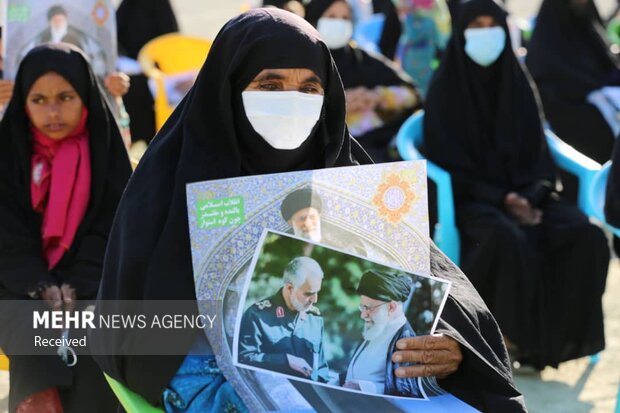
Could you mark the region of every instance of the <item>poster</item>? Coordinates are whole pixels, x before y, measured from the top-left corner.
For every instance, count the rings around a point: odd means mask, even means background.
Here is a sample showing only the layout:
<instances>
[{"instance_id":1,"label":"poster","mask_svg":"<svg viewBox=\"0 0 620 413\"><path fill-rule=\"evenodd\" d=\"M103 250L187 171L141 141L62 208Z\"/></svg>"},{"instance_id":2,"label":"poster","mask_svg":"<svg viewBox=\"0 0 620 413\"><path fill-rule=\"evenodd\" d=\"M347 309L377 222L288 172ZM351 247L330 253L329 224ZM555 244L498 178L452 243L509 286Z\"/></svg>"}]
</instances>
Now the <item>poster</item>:
<instances>
[{"instance_id":1,"label":"poster","mask_svg":"<svg viewBox=\"0 0 620 413\"><path fill-rule=\"evenodd\" d=\"M438 387L434 378L413 381L407 385L411 390L399 396L383 394L395 384L388 383L387 374L377 381L365 380L359 369L367 364L356 362L362 357L371 360L363 346L369 332L370 313L384 317L389 306L401 305L407 322L417 336L433 332L450 284L430 277L425 162L394 163L237 178L189 184L187 194L195 285L201 313L215 314L220 321L206 332L219 366L251 411L350 411L353 405L366 410L401 411L419 408L429 412L476 411ZM396 275L409 279L409 294L387 304L360 293L365 279L375 272L390 280ZM303 260L323 274L320 281L302 285L287 278L285 269ZM268 358L274 362L259 365L265 358L261 353L265 343L278 343L278 334L285 338L280 353ZM248 312L265 311L265 316L258 315L257 329L243 319ZM253 334L261 335L260 346L250 339ZM282 335L281 326L297 332ZM384 353L391 343L383 343ZM290 294L298 296L296 305ZM404 324L395 328L401 333ZM387 368L384 362L377 371Z\"/></svg>"},{"instance_id":2,"label":"poster","mask_svg":"<svg viewBox=\"0 0 620 413\"><path fill-rule=\"evenodd\" d=\"M5 46L4 53L4 79L15 79L19 64L28 51L37 45L48 42L67 42L75 45L84 51L89 58L94 71L98 77L103 78L115 69L117 57L117 47L115 11L111 0L8 0L3 0L6 8L3 27L3 41Z\"/></svg>"}]
</instances>

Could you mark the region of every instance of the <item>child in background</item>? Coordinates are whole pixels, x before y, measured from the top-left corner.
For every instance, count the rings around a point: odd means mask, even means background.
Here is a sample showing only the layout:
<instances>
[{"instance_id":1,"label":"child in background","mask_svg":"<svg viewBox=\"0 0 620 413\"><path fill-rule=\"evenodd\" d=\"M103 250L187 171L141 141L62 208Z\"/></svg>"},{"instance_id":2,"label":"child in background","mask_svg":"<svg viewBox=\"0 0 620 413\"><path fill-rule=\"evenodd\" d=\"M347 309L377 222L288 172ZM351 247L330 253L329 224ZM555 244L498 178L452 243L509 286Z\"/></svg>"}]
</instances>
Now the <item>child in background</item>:
<instances>
[{"instance_id":1,"label":"child in background","mask_svg":"<svg viewBox=\"0 0 620 413\"><path fill-rule=\"evenodd\" d=\"M131 173L129 161L116 123L86 57L74 46L62 43L37 46L24 57L17 74L14 91L0 126L0 170L4 178L0 181L0 338L0 346L10 359L10 376L9 411L13 413L116 412L117 401L90 355L84 354L62 358L55 354L56 348L49 354L33 348L34 334L53 339L61 338L61 330L41 328L31 331L33 311L84 309L97 295L108 235L119 200ZM62 330L63 337L78 338L85 336L85 330Z\"/></svg>"},{"instance_id":2,"label":"child in background","mask_svg":"<svg viewBox=\"0 0 620 413\"><path fill-rule=\"evenodd\" d=\"M449 10L444 0L394 0L396 6L403 22L403 31L399 43L399 50L397 55L402 67L415 81L421 93L425 96L434 71L438 64L437 58L444 50L451 32L450 28L451 22Z\"/></svg>"}]
</instances>

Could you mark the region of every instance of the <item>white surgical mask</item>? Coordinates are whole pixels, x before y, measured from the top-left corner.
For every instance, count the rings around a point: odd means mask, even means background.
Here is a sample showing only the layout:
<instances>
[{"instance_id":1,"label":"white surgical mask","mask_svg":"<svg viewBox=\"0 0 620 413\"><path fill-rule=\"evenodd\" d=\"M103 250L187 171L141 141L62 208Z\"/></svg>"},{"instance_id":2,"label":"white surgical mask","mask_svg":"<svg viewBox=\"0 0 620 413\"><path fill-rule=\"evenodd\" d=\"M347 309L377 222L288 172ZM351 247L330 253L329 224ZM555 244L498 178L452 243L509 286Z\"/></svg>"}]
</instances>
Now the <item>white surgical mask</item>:
<instances>
[{"instance_id":1,"label":"white surgical mask","mask_svg":"<svg viewBox=\"0 0 620 413\"><path fill-rule=\"evenodd\" d=\"M323 41L325 42L329 49L338 49L344 47L350 40L352 36L353 30L352 22L350 20L330 18L320 18L317 25L317 29Z\"/></svg>"},{"instance_id":2,"label":"white surgical mask","mask_svg":"<svg viewBox=\"0 0 620 413\"><path fill-rule=\"evenodd\" d=\"M255 91L243 91L242 97L245 113L254 130L273 148L283 150L291 150L299 147L307 140L320 117L324 99L323 95L309 94L293 91L275 91L271 92Z\"/></svg>"},{"instance_id":3,"label":"white surgical mask","mask_svg":"<svg viewBox=\"0 0 620 413\"><path fill-rule=\"evenodd\" d=\"M471 28L464 31L465 41L465 51L470 58L479 65L487 67L494 63L498 59L505 47L506 37L506 33L501 26L486 28Z\"/></svg>"}]
</instances>

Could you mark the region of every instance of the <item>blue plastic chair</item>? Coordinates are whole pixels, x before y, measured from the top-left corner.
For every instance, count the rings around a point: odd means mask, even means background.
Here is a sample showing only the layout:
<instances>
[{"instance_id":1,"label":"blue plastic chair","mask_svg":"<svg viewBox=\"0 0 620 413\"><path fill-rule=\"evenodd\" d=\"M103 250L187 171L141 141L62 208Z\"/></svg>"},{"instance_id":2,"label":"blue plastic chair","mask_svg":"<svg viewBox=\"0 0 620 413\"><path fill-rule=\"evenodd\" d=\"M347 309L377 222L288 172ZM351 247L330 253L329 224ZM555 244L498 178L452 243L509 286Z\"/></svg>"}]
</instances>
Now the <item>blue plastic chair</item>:
<instances>
[{"instance_id":1,"label":"blue plastic chair","mask_svg":"<svg viewBox=\"0 0 620 413\"><path fill-rule=\"evenodd\" d=\"M379 44L385 19L385 15L381 13L373 15L366 19L359 22L355 25L352 38L357 44L362 49L377 53L380 53Z\"/></svg>"},{"instance_id":2,"label":"blue plastic chair","mask_svg":"<svg viewBox=\"0 0 620 413\"><path fill-rule=\"evenodd\" d=\"M582 154L564 142L549 130L545 130L546 140L553 159L557 166L576 176L579 182L578 205L585 215L598 221L614 234L620 236L620 229L612 227L606 223L604 215L605 189L611 163L607 163L603 166ZM455 221L454 204L450 174L446 171L432 162L427 160L427 169L428 177L436 183L438 190L438 223L435 229L434 241L443 252L458 265L460 256L460 241ZM423 138L423 111L418 111L403 123L397 135L396 142L400 156L406 160L425 160L417 149L421 145Z\"/></svg>"},{"instance_id":3,"label":"blue plastic chair","mask_svg":"<svg viewBox=\"0 0 620 413\"><path fill-rule=\"evenodd\" d=\"M441 250L458 266L460 261L460 237L456 226L453 194L451 178L449 173L431 161L427 160L427 175L437 186L438 222L435 227L434 241ZM406 120L400 128L396 138L396 143L400 156L405 160L426 160L417 148L421 145L423 138L423 111L418 111Z\"/></svg>"},{"instance_id":4,"label":"blue plastic chair","mask_svg":"<svg viewBox=\"0 0 620 413\"><path fill-rule=\"evenodd\" d=\"M607 182L611 165L611 161L601 165L576 150L571 146L565 143L550 130L546 130L545 132L549 148L554 161L558 167L574 175L578 178L579 185L578 198L578 206L586 216L599 222L607 229L615 235L620 236L620 229L607 224L604 214L605 197Z\"/></svg>"}]
</instances>

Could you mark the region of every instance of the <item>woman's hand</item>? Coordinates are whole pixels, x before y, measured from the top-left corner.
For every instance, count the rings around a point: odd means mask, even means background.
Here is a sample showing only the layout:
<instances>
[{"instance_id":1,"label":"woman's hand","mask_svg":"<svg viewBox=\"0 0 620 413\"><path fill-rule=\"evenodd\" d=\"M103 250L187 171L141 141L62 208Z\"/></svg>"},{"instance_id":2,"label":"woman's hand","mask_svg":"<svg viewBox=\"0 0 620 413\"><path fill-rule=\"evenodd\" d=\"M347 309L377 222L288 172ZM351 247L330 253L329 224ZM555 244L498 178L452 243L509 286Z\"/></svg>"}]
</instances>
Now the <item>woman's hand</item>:
<instances>
[{"instance_id":1,"label":"woman's hand","mask_svg":"<svg viewBox=\"0 0 620 413\"><path fill-rule=\"evenodd\" d=\"M61 285L60 289L62 296L62 300L64 307L64 311L73 311L75 307L76 294L74 288L67 283Z\"/></svg>"},{"instance_id":2,"label":"woman's hand","mask_svg":"<svg viewBox=\"0 0 620 413\"><path fill-rule=\"evenodd\" d=\"M128 91L130 86L130 80L129 76L124 73L120 72L113 72L106 77L104 82L106 88L111 95L115 97L121 97L125 95Z\"/></svg>"},{"instance_id":3,"label":"woman's hand","mask_svg":"<svg viewBox=\"0 0 620 413\"><path fill-rule=\"evenodd\" d=\"M41 300L45 301L52 310L61 310L63 301L62 300L62 294L60 288L56 285L50 285L44 288L40 294Z\"/></svg>"},{"instance_id":4,"label":"woman's hand","mask_svg":"<svg viewBox=\"0 0 620 413\"><path fill-rule=\"evenodd\" d=\"M536 208L533 208L528 200L515 192L509 192L504 199L504 204L506 209L517 221L520 225L531 226L541 224L543 214L541 210Z\"/></svg>"},{"instance_id":5,"label":"woman's hand","mask_svg":"<svg viewBox=\"0 0 620 413\"><path fill-rule=\"evenodd\" d=\"M418 377L426 377L435 376L440 379L444 378L457 371L463 359L459 343L455 340L445 335L438 334L432 335L420 336L402 339L397 342L397 348L399 351L394 352L392 356L392 361L396 363L417 363L413 366L402 366L396 369L395 373L397 377L409 378Z\"/></svg>"},{"instance_id":6,"label":"woman's hand","mask_svg":"<svg viewBox=\"0 0 620 413\"><path fill-rule=\"evenodd\" d=\"M363 113L374 109L380 102L380 96L374 91L362 86L360 87L345 90L347 112L356 113L360 112Z\"/></svg>"},{"instance_id":7,"label":"woman's hand","mask_svg":"<svg viewBox=\"0 0 620 413\"><path fill-rule=\"evenodd\" d=\"M73 311L75 307L76 294L75 289L68 284L63 284L59 287L55 285L48 285L40 294L40 298L47 303L51 310L58 310Z\"/></svg>"}]
</instances>

